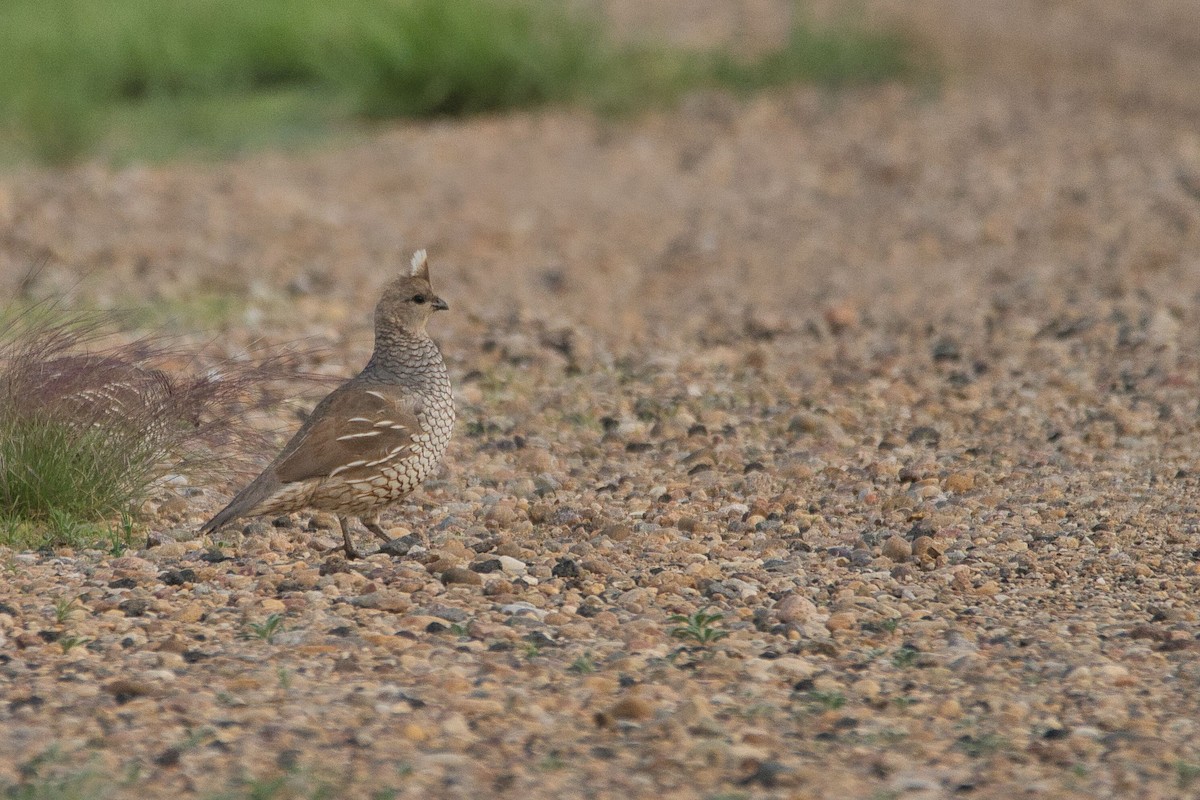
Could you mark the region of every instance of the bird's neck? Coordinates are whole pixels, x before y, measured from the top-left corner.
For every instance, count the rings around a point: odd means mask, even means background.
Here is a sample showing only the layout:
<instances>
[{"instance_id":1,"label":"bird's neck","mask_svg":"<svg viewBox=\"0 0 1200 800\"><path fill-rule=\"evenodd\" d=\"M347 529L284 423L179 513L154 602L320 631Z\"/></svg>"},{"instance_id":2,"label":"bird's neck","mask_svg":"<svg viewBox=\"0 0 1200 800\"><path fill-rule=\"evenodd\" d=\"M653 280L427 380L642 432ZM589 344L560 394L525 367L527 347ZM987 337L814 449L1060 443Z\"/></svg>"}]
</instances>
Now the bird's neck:
<instances>
[{"instance_id":1,"label":"bird's neck","mask_svg":"<svg viewBox=\"0 0 1200 800\"><path fill-rule=\"evenodd\" d=\"M395 379L406 384L418 385L426 381L434 381L445 375L445 368L440 352L435 344L425 331L416 332L385 329L376 331L374 351L364 373Z\"/></svg>"}]
</instances>

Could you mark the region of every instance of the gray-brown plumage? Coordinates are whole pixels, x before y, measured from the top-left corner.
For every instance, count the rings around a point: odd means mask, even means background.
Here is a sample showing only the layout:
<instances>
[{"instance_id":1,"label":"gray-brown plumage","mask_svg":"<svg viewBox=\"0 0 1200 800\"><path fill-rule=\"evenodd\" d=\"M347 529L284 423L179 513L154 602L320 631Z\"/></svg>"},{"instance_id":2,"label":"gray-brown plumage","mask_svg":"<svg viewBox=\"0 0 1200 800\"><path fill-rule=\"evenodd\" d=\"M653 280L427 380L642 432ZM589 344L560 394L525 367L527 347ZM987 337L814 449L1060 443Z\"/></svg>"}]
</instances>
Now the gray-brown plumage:
<instances>
[{"instance_id":1,"label":"gray-brown plumage","mask_svg":"<svg viewBox=\"0 0 1200 800\"><path fill-rule=\"evenodd\" d=\"M348 517L358 517L369 531L386 541L390 540L378 523L378 513L416 488L438 465L449 441L455 416L447 370L437 347L425 329L432 312L449 308L446 303L432 292L424 250L413 255L410 273L389 283L375 310L375 348L366 368L321 401L298 431L266 469L200 530L207 534L240 517L288 513L307 508L329 511L339 517L347 558L358 557L350 537Z\"/></svg>"}]
</instances>

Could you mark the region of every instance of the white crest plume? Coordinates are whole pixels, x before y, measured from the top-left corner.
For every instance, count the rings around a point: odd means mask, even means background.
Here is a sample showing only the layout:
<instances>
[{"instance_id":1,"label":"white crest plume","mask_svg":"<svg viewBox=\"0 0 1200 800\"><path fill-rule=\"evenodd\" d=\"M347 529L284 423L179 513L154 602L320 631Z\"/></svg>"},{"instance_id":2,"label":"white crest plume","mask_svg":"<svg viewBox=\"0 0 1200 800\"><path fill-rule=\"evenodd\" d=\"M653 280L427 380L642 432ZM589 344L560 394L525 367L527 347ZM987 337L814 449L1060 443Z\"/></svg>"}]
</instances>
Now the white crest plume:
<instances>
[{"instance_id":1,"label":"white crest plume","mask_svg":"<svg viewBox=\"0 0 1200 800\"><path fill-rule=\"evenodd\" d=\"M411 267L410 276L416 277L422 269L426 268L427 264L427 254L425 249L421 249L414 252L410 263Z\"/></svg>"}]
</instances>

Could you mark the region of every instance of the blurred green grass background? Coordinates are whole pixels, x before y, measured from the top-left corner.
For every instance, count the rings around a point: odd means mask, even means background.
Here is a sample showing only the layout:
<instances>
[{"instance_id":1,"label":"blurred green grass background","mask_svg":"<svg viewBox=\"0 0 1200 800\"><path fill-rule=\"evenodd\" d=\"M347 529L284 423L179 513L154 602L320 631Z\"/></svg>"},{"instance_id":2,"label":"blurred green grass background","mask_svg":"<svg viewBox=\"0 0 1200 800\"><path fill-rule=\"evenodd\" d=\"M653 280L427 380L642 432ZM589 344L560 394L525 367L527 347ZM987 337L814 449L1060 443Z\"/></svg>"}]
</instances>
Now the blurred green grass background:
<instances>
[{"instance_id":1,"label":"blurred green grass background","mask_svg":"<svg viewBox=\"0 0 1200 800\"><path fill-rule=\"evenodd\" d=\"M806 24L802 7L794 13L790 34L780 49L743 59L723 50L696 51L646 43L615 43L599 18L546 0L257 0L6 0L0 11L0 161L66 162L90 155L115 160L167 158L182 151L222 155L262 146L289 145L352 129L363 119L462 115L557 103L582 103L604 111L623 111L671 101L682 92L701 86L724 86L741 93L801 80L835 86L910 77L919 71L916 49L900 35L867 30L850 23L819 29Z\"/></svg>"}]
</instances>

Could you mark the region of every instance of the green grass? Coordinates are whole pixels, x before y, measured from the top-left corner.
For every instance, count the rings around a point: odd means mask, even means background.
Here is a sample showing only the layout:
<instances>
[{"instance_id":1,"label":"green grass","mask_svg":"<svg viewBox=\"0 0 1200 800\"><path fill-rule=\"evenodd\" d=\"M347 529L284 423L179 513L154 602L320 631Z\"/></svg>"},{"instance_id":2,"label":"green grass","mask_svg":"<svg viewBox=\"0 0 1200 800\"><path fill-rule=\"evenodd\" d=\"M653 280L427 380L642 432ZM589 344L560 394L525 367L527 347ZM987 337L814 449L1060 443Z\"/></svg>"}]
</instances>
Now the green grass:
<instances>
[{"instance_id":1,"label":"green grass","mask_svg":"<svg viewBox=\"0 0 1200 800\"><path fill-rule=\"evenodd\" d=\"M846 702L846 698L841 692L833 691L809 691L806 696L810 704L815 707L826 710L836 710L842 708Z\"/></svg>"},{"instance_id":2,"label":"green grass","mask_svg":"<svg viewBox=\"0 0 1200 800\"><path fill-rule=\"evenodd\" d=\"M153 301L117 305L112 311L113 316L129 328L139 330L213 330L234 322L244 315L250 304L244 296L227 293L205 292L195 292L180 298L160 298Z\"/></svg>"},{"instance_id":3,"label":"green grass","mask_svg":"<svg viewBox=\"0 0 1200 800\"><path fill-rule=\"evenodd\" d=\"M729 632L717 627L724 617L719 613L707 613L707 606L689 615L676 614L669 617L669 622L678 623L677 627L671 629L671 635L675 638L692 640L700 645L714 644L727 636Z\"/></svg>"},{"instance_id":4,"label":"green grass","mask_svg":"<svg viewBox=\"0 0 1200 800\"><path fill-rule=\"evenodd\" d=\"M216 358L205 371L167 371L161 367L167 362L197 363L199 354L173 348L165 338L152 336L106 345L113 332L104 330L104 317L68 312L48 303L0 310L0 543L20 550L60 546L101 548L118 555L133 541L138 506L167 474L201 475L215 467L247 456L246 450L261 447L264 439L244 421L253 407L263 407L262 385L292 371L285 357L269 356L257 365Z\"/></svg>"},{"instance_id":5,"label":"green grass","mask_svg":"<svg viewBox=\"0 0 1200 800\"><path fill-rule=\"evenodd\" d=\"M9 800L102 800L113 796L118 783L113 780L104 778L88 767L80 769L66 769L67 759L57 746L53 746L33 758L16 766L21 779L15 784L0 781L0 796Z\"/></svg>"},{"instance_id":6,"label":"green grass","mask_svg":"<svg viewBox=\"0 0 1200 800\"><path fill-rule=\"evenodd\" d=\"M748 59L726 51L688 51L646 43L616 44L599 19L550 0L346 0L335 4L314 0L193 0L56 0L6 0L0 29L0 157L10 160L32 155L49 162L68 161L90 153L113 158L164 158L183 150L220 154L276 144L294 144L355 127L355 119L463 115L559 103L582 103L614 111L670 101L693 86L720 86L747 93L800 80L835 86L907 77L921 70L915 48L895 34L867 31L848 23L820 30L805 23L801 9L782 47Z\"/></svg>"},{"instance_id":7,"label":"green grass","mask_svg":"<svg viewBox=\"0 0 1200 800\"><path fill-rule=\"evenodd\" d=\"M919 654L919 651L906 645L901 647L894 652L892 658L892 662L897 668L906 669L912 666L916 662L916 658Z\"/></svg>"},{"instance_id":8,"label":"green grass","mask_svg":"<svg viewBox=\"0 0 1200 800\"><path fill-rule=\"evenodd\" d=\"M985 733L977 736L967 735L960 736L955 744L956 748L971 758L986 758L1008 747L1009 743L1005 737L995 733Z\"/></svg>"},{"instance_id":9,"label":"green grass","mask_svg":"<svg viewBox=\"0 0 1200 800\"><path fill-rule=\"evenodd\" d=\"M266 642L272 644L276 635L280 633L284 630L283 619L282 615L277 613L273 613L266 618L262 623L250 623L248 635Z\"/></svg>"},{"instance_id":10,"label":"green grass","mask_svg":"<svg viewBox=\"0 0 1200 800\"><path fill-rule=\"evenodd\" d=\"M590 674L596 671L596 666L590 652L586 652L576 658L568 668L568 671L582 675Z\"/></svg>"},{"instance_id":11,"label":"green grass","mask_svg":"<svg viewBox=\"0 0 1200 800\"><path fill-rule=\"evenodd\" d=\"M56 747L52 747L41 754L16 766L20 778L15 784L0 779L0 798L7 800L104 800L134 796L145 780L136 766L131 766L123 776L110 775L92 766L76 767L79 752L69 757ZM292 768L269 777L256 778L248 776L232 782L226 791L196 795L206 800L332 800L340 796L335 782L318 778L310 769ZM398 796L397 790L381 789L371 796L381 798ZM184 744L186 750L193 744Z\"/></svg>"},{"instance_id":12,"label":"green grass","mask_svg":"<svg viewBox=\"0 0 1200 800\"><path fill-rule=\"evenodd\" d=\"M97 777L88 771L62 776L28 778L19 783L0 787L3 792L0 796L8 800L100 800L113 797L116 788L112 783Z\"/></svg>"},{"instance_id":13,"label":"green grass","mask_svg":"<svg viewBox=\"0 0 1200 800\"><path fill-rule=\"evenodd\" d=\"M910 44L897 34L864 30L848 23L822 30L801 21L794 24L784 45L755 59L741 59L727 52L710 53L703 77L707 82L745 92L751 92L801 81L836 87L880 82L899 77L912 76L918 69Z\"/></svg>"},{"instance_id":14,"label":"green grass","mask_svg":"<svg viewBox=\"0 0 1200 800\"><path fill-rule=\"evenodd\" d=\"M1182 760L1175 761L1175 766L1178 787L1185 790L1189 789L1200 780L1200 764L1192 763Z\"/></svg>"},{"instance_id":15,"label":"green grass","mask_svg":"<svg viewBox=\"0 0 1200 800\"><path fill-rule=\"evenodd\" d=\"M372 117L462 115L572 100L610 69L613 53L596 21L569 13L557 4L492 0L448 2L436 0L410 0L406 2L364 2L356 30L347 30L342 46L347 57L331 72L356 98L359 110Z\"/></svg>"},{"instance_id":16,"label":"green grass","mask_svg":"<svg viewBox=\"0 0 1200 800\"><path fill-rule=\"evenodd\" d=\"M83 429L50 413L13 416L0 421L0 516L8 523L9 536L20 536L20 521L45 522L57 543L72 544L91 537L91 531L78 529L88 522L127 513L131 503L138 499L140 488L150 482L159 453L145 432L114 418L106 426Z\"/></svg>"}]
</instances>

